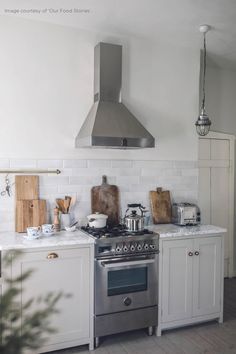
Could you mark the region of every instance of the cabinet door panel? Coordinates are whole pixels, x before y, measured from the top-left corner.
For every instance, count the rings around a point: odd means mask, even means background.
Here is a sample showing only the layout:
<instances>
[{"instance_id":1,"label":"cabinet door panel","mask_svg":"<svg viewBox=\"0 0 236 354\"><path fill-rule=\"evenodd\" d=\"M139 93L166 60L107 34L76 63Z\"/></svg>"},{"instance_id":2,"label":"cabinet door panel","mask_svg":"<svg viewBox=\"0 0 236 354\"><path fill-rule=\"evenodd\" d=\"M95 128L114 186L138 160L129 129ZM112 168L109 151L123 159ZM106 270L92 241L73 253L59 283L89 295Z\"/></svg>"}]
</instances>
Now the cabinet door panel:
<instances>
[{"instance_id":1,"label":"cabinet door panel","mask_svg":"<svg viewBox=\"0 0 236 354\"><path fill-rule=\"evenodd\" d=\"M208 139L203 139L199 138L199 144L198 148L199 148L198 154L199 156L199 160L209 160L211 155L210 142L210 140Z\"/></svg>"},{"instance_id":2,"label":"cabinet door panel","mask_svg":"<svg viewBox=\"0 0 236 354\"><path fill-rule=\"evenodd\" d=\"M193 316L197 316L206 315L214 313L220 312L221 283L221 237L209 237L207 238L195 239L194 244L194 251L200 252L198 256L194 255L193 272Z\"/></svg>"},{"instance_id":3,"label":"cabinet door panel","mask_svg":"<svg viewBox=\"0 0 236 354\"><path fill-rule=\"evenodd\" d=\"M230 158L230 151L229 140L211 139L210 138L211 146L211 159L216 160L229 160Z\"/></svg>"},{"instance_id":4,"label":"cabinet door panel","mask_svg":"<svg viewBox=\"0 0 236 354\"><path fill-rule=\"evenodd\" d=\"M209 167L205 167L205 168L201 167L200 169L199 167L199 178L198 182L199 188L199 196L198 200L201 213L201 222L204 224L211 224L211 181L210 174L211 176L211 171Z\"/></svg>"},{"instance_id":5,"label":"cabinet door panel","mask_svg":"<svg viewBox=\"0 0 236 354\"><path fill-rule=\"evenodd\" d=\"M229 168L212 168L211 171L211 221L212 225L214 225L229 229ZM225 234L224 241L225 259L229 259L229 234L228 232Z\"/></svg>"},{"instance_id":6,"label":"cabinet door panel","mask_svg":"<svg viewBox=\"0 0 236 354\"><path fill-rule=\"evenodd\" d=\"M50 251L30 253L23 254L21 258L14 264L13 275L20 271L22 273L30 269L34 270L32 274L22 285L23 289L21 297L21 306L23 306L29 299L52 292L55 294L61 291L72 296L68 298L62 297L57 304L56 308L60 311L55 315L50 318L50 325L58 331L55 334L48 336L46 345L54 344L73 340L77 340L89 337L89 275L90 271L89 266L89 249L82 249L76 249L53 251L58 254L58 258L48 260L47 256ZM31 309L32 311L36 310L37 306L36 303ZM23 311L22 316L25 316Z\"/></svg>"},{"instance_id":7,"label":"cabinet door panel","mask_svg":"<svg viewBox=\"0 0 236 354\"><path fill-rule=\"evenodd\" d=\"M162 321L165 322L179 320L191 317L192 313L192 258L187 254L193 250L193 240L172 240L163 242L163 272L162 311Z\"/></svg>"}]
</instances>

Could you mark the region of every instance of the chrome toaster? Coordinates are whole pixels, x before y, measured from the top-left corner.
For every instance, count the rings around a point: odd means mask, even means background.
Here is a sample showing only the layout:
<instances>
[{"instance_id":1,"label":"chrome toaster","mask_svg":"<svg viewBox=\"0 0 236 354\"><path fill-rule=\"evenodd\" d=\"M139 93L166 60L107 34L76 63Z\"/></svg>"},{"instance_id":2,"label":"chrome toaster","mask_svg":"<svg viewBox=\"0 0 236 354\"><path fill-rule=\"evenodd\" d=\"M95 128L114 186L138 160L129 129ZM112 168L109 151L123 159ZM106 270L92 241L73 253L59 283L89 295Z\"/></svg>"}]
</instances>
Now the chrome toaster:
<instances>
[{"instance_id":1,"label":"chrome toaster","mask_svg":"<svg viewBox=\"0 0 236 354\"><path fill-rule=\"evenodd\" d=\"M172 206L172 222L177 225L183 226L200 224L201 220L200 210L198 206L195 204L182 202L180 203L174 203Z\"/></svg>"}]
</instances>

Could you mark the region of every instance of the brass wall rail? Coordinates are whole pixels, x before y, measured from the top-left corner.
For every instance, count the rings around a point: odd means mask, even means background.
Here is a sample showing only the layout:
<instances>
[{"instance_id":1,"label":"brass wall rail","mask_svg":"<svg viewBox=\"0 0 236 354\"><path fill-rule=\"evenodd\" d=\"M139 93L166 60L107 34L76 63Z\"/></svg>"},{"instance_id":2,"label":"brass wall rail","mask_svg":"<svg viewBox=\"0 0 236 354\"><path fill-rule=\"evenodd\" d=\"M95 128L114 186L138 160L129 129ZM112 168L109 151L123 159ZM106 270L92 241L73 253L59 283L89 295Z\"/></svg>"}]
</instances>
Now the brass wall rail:
<instances>
[{"instance_id":1,"label":"brass wall rail","mask_svg":"<svg viewBox=\"0 0 236 354\"><path fill-rule=\"evenodd\" d=\"M0 169L0 174L26 174L24 173L32 174L60 174L61 172L61 170L57 169L56 170L38 169Z\"/></svg>"}]
</instances>

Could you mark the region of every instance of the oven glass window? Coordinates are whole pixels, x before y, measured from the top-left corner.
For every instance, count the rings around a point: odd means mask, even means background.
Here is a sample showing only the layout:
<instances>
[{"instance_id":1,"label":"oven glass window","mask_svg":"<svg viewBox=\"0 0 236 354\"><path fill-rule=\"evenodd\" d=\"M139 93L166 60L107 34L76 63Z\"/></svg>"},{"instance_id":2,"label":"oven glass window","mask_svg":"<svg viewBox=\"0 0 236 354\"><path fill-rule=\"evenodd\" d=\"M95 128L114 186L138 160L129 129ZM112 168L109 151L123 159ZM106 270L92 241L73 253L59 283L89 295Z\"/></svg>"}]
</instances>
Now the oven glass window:
<instances>
[{"instance_id":1,"label":"oven glass window","mask_svg":"<svg viewBox=\"0 0 236 354\"><path fill-rule=\"evenodd\" d=\"M108 273L108 296L112 296L116 295L136 292L143 291L147 290L147 266L143 267L129 269L125 269L110 271Z\"/></svg>"}]
</instances>

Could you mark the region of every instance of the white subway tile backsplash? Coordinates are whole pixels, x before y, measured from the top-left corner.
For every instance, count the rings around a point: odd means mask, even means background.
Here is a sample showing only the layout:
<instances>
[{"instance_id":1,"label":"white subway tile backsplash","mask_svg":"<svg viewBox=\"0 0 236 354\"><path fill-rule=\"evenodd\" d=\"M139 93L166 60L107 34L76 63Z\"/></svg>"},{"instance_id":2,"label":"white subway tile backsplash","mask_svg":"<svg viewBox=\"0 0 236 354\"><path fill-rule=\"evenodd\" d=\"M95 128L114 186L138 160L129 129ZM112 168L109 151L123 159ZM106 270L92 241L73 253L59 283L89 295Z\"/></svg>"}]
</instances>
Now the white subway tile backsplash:
<instances>
[{"instance_id":1,"label":"white subway tile backsplash","mask_svg":"<svg viewBox=\"0 0 236 354\"><path fill-rule=\"evenodd\" d=\"M144 169L153 168L172 168L173 166L173 161L155 161L149 160L147 161L143 160L133 161L134 167L146 168Z\"/></svg>"},{"instance_id":2,"label":"white subway tile backsplash","mask_svg":"<svg viewBox=\"0 0 236 354\"><path fill-rule=\"evenodd\" d=\"M86 169L74 169L73 171L73 175L89 176L91 175L100 177L101 182L102 180L102 176L106 174L109 184L109 180L114 177L119 176L135 176L140 175L140 169L138 168L88 168Z\"/></svg>"},{"instance_id":3,"label":"white subway tile backsplash","mask_svg":"<svg viewBox=\"0 0 236 354\"><path fill-rule=\"evenodd\" d=\"M108 169L104 172L106 172L109 177L109 175L114 176L140 176L141 172L141 169L137 168L113 168L112 169Z\"/></svg>"},{"instance_id":4,"label":"white subway tile backsplash","mask_svg":"<svg viewBox=\"0 0 236 354\"><path fill-rule=\"evenodd\" d=\"M111 160L88 160L88 168L104 168L108 167L107 168L111 167Z\"/></svg>"},{"instance_id":5,"label":"white subway tile backsplash","mask_svg":"<svg viewBox=\"0 0 236 354\"><path fill-rule=\"evenodd\" d=\"M112 167L115 168L129 168L133 167L133 161L131 160L113 160L112 163Z\"/></svg>"},{"instance_id":6,"label":"white subway tile backsplash","mask_svg":"<svg viewBox=\"0 0 236 354\"><path fill-rule=\"evenodd\" d=\"M0 223L0 232L8 232L8 231L10 232L14 230L15 229L15 225L13 221L7 222L6 223L3 219Z\"/></svg>"},{"instance_id":7,"label":"white subway tile backsplash","mask_svg":"<svg viewBox=\"0 0 236 354\"><path fill-rule=\"evenodd\" d=\"M198 195L197 197L197 192L192 191L179 190L180 191L175 190L171 193L172 201L173 202L190 202L197 203Z\"/></svg>"},{"instance_id":8,"label":"white subway tile backsplash","mask_svg":"<svg viewBox=\"0 0 236 354\"><path fill-rule=\"evenodd\" d=\"M12 222L13 220L12 221L12 216L10 212L8 211L1 211L1 221L6 222Z\"/></svg>"},{"instance_id":9,"label":"white subway tile backsplash","mask_svg":"<svg viewBox=\"0 0 236 354\"><path fill-rule=\"evenodd\" d=\"M37 167L37 161L33 159L11 159L10 162L10 166L11 168L28 169L33 168L33 169Z\"/></svg>"},{"instance_id":10,"label":"white subway tile backsplash","mask_svg":"<svg viewBox=\"0 0 236 354\"><path fill-rule=\"evenodd\" d=\"M59 185L58 188L58 192L62 194L78 193L78 185L74 185L71 184L67 185Z\"/></svg>"},{"instance_id":11,"label":"white subway tile backsplash","mask_svg":"<svg viewBox=\"0 0 236 354\"><path fill-rule=\"evenodd\" d=\"M158 176L140 176L140 184L145 186L146 184L155 185L157 187L160 183L160 177Z\"/></svg>"},{"instance_id":12,"label":"white subway tile backsplash","mask_svg":"<svg viewBox=\"0 0 236 354\"><path fill-rule=\"evenodd\" d=\"M73 217L79 220L79 224L83 225L87 223L86 216L91 213L91 203L90 199L91 191L91 187L102 184L102 175L106 175L108 179L108 184L117 184L120 191L120 198L122 214L123 216L128 203L135 202L139 202L150 208L149 195L149 190L155 190L158 186L171 191L172 201L184 201L197 202L198 172L197 163L193 161L140 161L127 160L63 159L44 159L34 160L14 159L10 160L6 159L0 159L0 168L18 168L23 169L38 168L53 169L58 168L62 171L60 175L49 175L51 174L40 175L40 198L47 200L48 216L49 220L53 220L53 210L56 198L63 198L67 195L75 195L77 198L77 202L73 210ZM0 210L1 214L0 227L0 231L14 230L14 213L15 205L14 195L10 198L6 196L0 198ZM4 189L4 176L0 176L0 189ZM11 182L14 182L14 175L10 175Z\"/></svg>"},{"instance_id":13,"label":"white subway tile backsplash","mask_svg":"<svg viewBox=\"0 0 236 354\"><path fill-rule=\"evenodd\" d=\"M182 180L186 178L187 177L177 176L161 176L160 178L159 176L159 181L160 185L169 184L177 184L181 183L179 184L186 183Z\"/></svg>"},{"instance_id":14,"label":"white subway tile backsplash","mask_svg":"<svg viewBox=\"0 0 236 354\"><path fill-rule=\"evenodd\" d=\"M58 176L49 175L47 176L40 176L40 184L45 185L62 185L69 184L69 177L67 176L62 176L58 175Z\"/></svg>"},{"instance_id":15,"label":"white subway tile backsplash","mask_svg":"<svg viewBox=\"0 0 236 354\"><path fill-rule=\"evenodd\" d=\"M0 159L0 168L4 168L2 169L6 168L9 168L10 166L10 160L8 159Z\"/></svg>"},{"instance_id":16,"label":"white subway tile backsplash","mask_svg":"<svg viewBox=\"0 0 236 354\"><path fill-rule=\"evenodd\" d=\"M72 175L75 176L86 176L97 175L98 173L102 175L102 172L97 168L73 168L72 171Z\"/></svg>"},{"instance_id":17,"label":"white subway tile backsplash","mask_svg":"<svg viewBox=\"0 0 236 354\"><path fill-rule=\"evenodd\" d=\"M63 160L63 167L66 168L76 168L83 167L83 168L87 167L87 160L73 159L69 159L67 160Z\"/></svg>"},{"instance_id":18,"label":"white subway tile backsplash","mask_svg":"<svg viewBox=\"0 0 236 354\"><path fill-rule=\"evenodd\" d=\"M140 177L138 176L118 176L117 179L117 185L130 184L138 184L139 182Z\"/></svg>"},{"instance_id":19,"label":"white subway tile backsplash","mask_svg":"<svg viewBox=\"0 0 236 354\"><path fill-rule=\"evenodd\" d=\"M196 168L198 163L196 162L198 161L174 161L173 163L173 167L176 168L180 168L182 169L189 168L193 169Z\"/></svg>"},{"instance_id":20,"label":"white subway tile backsplash","mask_svg":"<svg viewBox=\"0 0 236 354\"><path fill-rule=\"evenodd\" d=\"M129 190L131 192L145 192L148 197L148 195L149 191L154 190L156 190L157 186L155 183L153 184L144 184L130 185Z\"/></svg>"},{"instance_id":21,"label":"white subway tile backsplash","mask_svg":"<svg viewBox=\"0 0 236 354\"><path fill-rule=\"evenodd\" d=\"M147 199L147 194L146 192L142 192L136 191L138 192L125 192L123 196L122 196L124 200L128 203L135 203L148 204L146 203Z\"/></svg>"},{"instance_id":22,"label":"white subway tile backsplash","mask_svg":"<svg viewBox=\"0 0 236 354\"><path fill-rule=\"evenodd\" d=\"M87 185L95 186L97 185L101 185L102 181L101 175L97 176L91 175L93 176L71 176L69 180L70 182L70 184ZM115 184L116 182L116 177L110 177L109 175L108 179L108 183L111 184Z\"/></svg>"},{"instance_id":23,"label":"white subway tile backsplash","mask_svg":"<svg viewBox=\"0 0 236 354\"><path fill-rule=\"evenodd\" d=\"M121 184L118 186L120 194L122 193L123 195L123 192L130 192L131 190L131 185L124 184L124 185Z\"/></svg>"},{"instance_id":24,"label":"white subway tile backsplash","mask_svg":"<svg viewBox=\"0 0 236 354\"><path fill-rule=\"evenodd\" d=\"M160 168L151 167L149 168L142 168L141 171L141 176L150 176L159 177L163 175L164 171L164 170Z\"/></svg>"},{"instance_id":25,"label":"white subway tile backsplash","mask_svg":"<svg viewBox=\"0 0 236 354\"><path fill-rule=\"evenodd\" d=\"M182 170L180 169L176 169L172 168L174 169L163 169L163 173L161 173L165 176L181 176L182 172Z\"/></svg>"},{"instance_id":26,"label":"white subway tile backsplash","mask_svg":"<svg viewBox=\"0 0 236 354\"><path fill-rule=\"evenodd\" d=\"M182 176L198 176L198 169L196 168L192 169L192 168L188 169L183 169L182 172Z\"/></svg>"},{"instance_id":27,"label":"white subway tile backsplash","mask_svg":"<svg viewBox=\"0 0 236 354\"><path fill-rule=\"evenodd\" d=\"M58 191L58 186L56 185L47 185L41 186L40 184L39 191L40 196L45 194L48 195L56 194Z\"/></svg>"},{"instance_id":28,"label":"white subway tile backsplash","mask_svg":"<svg viewBox=\"0 0 236 354\"><path fill-rule=\"evenodd\" d=\"M95 177L85 176L71 176L69 179L69 183L73 185L87 185L91 184L91 179ZM95 183L99 183L98 181Z\"/></svg>"},{"instance_id":29,"label":"white subway tile backsplash","mask_svg":"<svg viewBox=\"0 0 236 354\"><path fill-rule=\"evenodd\" d=\"M60 176L72 176L73 174L73 168L64 168L60 169Z\"/></svg>"},{"instance_id":30,"label":"white subway tile backsplash","mask_svg":"<svg viewBox=\"0 0 236 354\"><path fill-rule=\"evenodd\" d=\"M41 160L37 160L37 167L40 168L47 168L54 169L52 168L58 169L62 167L63 165L63 160L59 160L43 159L39 159Z\"/></svg>"}]
</instances>

